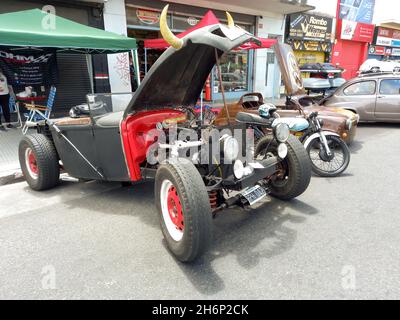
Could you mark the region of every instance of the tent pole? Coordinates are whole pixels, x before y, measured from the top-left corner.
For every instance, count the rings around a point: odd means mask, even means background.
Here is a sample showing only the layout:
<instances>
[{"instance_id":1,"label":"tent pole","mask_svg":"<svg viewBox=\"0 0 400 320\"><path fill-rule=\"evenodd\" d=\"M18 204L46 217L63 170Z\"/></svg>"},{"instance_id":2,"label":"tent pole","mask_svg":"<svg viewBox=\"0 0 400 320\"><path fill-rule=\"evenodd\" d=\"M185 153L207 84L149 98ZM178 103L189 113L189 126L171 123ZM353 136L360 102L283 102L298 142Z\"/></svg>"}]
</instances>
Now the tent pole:
<instances>
[{"instance_id":1,"label":"tent pole","mask_svg":"<svg viewBox=\"0 0 400 320\"><path fill-rule=\"evenodd\" d=\"M88 54L86 54L87 65L89 76L90 84L91 88L91 92L93 95L94 91L94 87L93 72L93 66L91 56Z\"/></svg>"},{"instance_id":2,"label":"tent pole","mask_svg":"<svg viewBox=\"0 0 400 320\"><path fill-rule=\"evenodd\" d=\"M140 82L141 84L140 77L140 70L139 65L138 54L137 49L131 51L134 64L135 71L136 77L136 81L139 88Z\"/></svg>"}]
</instances>

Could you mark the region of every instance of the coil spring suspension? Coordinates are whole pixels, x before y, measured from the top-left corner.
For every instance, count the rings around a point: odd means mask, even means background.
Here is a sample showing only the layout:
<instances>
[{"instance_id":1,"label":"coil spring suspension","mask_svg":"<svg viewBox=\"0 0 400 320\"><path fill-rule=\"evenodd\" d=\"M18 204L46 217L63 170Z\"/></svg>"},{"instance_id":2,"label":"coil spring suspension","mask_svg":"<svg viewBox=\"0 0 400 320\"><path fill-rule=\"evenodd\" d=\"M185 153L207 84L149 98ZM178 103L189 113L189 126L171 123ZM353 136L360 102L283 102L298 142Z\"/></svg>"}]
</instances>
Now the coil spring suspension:
<instances>
[{"instance_id":1,"label":"coil spring suspension","mask_svg":"<svg viewBox=\"0 0 400 320\"><path fill-rule=\"evenodd\" d=\"M218 195L217 191L209 191L208 194L209 195L210 205L212 209L216 209L218 205L217 201L218 197Z\"/></svg>"}]
</instances>

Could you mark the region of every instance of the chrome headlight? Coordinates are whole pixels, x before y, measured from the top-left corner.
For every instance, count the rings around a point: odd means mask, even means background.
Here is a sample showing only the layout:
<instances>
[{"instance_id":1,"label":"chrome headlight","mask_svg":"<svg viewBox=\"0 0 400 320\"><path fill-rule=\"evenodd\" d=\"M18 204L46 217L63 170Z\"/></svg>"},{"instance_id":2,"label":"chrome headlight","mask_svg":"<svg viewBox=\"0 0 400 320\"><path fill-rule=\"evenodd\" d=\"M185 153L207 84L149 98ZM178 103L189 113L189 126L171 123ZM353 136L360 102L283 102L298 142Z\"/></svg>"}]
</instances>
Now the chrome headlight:
<instances>
[{"instance_id":1,"label":"chrome headlight","mask_svg":"<svg viewBox=\"0 0 400 320\"><path fill-rule=\"evenodd\" d=\"M276 125L274 129L274 134L276 138L278 141L279 142L283 143L287 141L290 135L290 130L288 125L284 123L280 123Z\"/></svg>"},{"instance_id":2,"label":"chrome headlight","mask_svg":"<svg viewBox=\"0 0 400 320\"><path fill-rule=\"evenodd\" d=\"M244 175L245 173L245 168L243 162L240 160L236 160L234 164L233 170L234 174L235 177L240 180Z\"/></svg>"},{"instance_id":3,"label":"chrome headlight","mask_svg":"<svg viewBox=\"0 0 400 320\"><path fill-rule=\"evenodd\" d=\"M351 119L347 119L346 122L346 128L349 130L353 129L352 128L353 123Z\"/></svg>"},{"instance_id":4,"label":"chrome headlight","mask_svg":"<svg viewBox=\"0 0 400 320\"><path fill-rule=\"evenodd\" d=\"M284 143L280 143L282 144L279 144L277 151L278 155L280 159L285 159L288 153L288 148L286 144Z\"/></svg>"},{"instance_id":5,"label":"chrome headlight","mask_svg":"<svg viewBox=\"0 0 400 320\"><path fill-rule=\"evenodd\" d=\"M239 143L236 138L235 138L231 136L227 136L223 139L223 143L224 161L226 162L233 163L233 161L237 159L239 152Z\"/></svg>"}]
</instances>

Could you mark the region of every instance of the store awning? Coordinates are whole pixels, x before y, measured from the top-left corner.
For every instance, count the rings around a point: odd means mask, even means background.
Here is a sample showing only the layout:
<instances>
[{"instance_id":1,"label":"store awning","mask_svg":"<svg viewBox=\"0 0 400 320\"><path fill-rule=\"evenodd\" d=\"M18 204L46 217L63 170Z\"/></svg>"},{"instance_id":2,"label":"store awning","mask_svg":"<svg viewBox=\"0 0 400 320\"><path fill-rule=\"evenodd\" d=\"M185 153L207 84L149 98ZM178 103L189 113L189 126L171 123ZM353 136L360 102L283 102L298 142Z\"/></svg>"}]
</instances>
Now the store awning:
<instances>
[{"instance_id":1,"label":"store awning","mask_svg":"<svg viewBox=\"0 0 400 320\"><path fill-rule=\"evenodd\" d=\"M208 26L221 23L211 10L209 10L199 23L195 26L177 35L178 38L182 38L188 34L198 29ZM259 42L258 44L251 42L252 43L247 43L238 48L244 50L256 49L269 48L278 42L276 40L263 38L258 38ZM144 41L144 47L148 49L167 49L170 45L163 39L152 39Z\"/></svg>"},{"instance_id":2,"label":"store awning","mask_svg":"<svg viewBox=\"0 0 400 320\"><path fill-rule=\"evenodd\" d=\"M44 12L38 9L24 11L0 14L0 46L12 47L37 48L53 48L60 52L93 54L100 53L106 54L111 53L126 52L137 48L135 39L80 24L64 18Z\"/></svg>"}]
</instances>

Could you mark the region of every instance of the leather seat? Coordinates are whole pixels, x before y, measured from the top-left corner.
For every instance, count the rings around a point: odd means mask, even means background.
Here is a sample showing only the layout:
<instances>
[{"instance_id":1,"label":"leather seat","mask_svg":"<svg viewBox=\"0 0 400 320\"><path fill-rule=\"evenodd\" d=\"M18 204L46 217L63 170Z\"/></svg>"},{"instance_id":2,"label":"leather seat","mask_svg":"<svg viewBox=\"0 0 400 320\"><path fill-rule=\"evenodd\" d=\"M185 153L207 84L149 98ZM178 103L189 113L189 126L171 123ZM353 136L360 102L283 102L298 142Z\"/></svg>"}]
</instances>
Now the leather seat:
<instances>
[{"instance_id":1,"label":"leather seat","mask_svg":"<svg viewBox=\"0 0 400 320\"><path fill-rule=\"evenodd\" d=\"M271 121L260 116L256 114L244 112L238 112L236 116L236 120L241 123L246 123L258 125L263 126L269 126L271 125Z\"/></svg>"}]
</instances>

